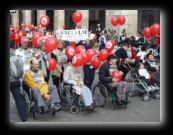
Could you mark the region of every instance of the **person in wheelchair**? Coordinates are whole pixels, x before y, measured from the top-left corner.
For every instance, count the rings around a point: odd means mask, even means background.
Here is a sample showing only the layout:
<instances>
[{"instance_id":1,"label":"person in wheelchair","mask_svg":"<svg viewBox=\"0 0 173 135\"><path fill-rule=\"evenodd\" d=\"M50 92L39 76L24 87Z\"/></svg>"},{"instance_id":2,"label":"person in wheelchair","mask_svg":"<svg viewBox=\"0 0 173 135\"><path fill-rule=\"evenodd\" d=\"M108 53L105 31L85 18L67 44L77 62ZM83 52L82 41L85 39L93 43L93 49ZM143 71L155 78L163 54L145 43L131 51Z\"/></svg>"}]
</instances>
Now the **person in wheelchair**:
<instances>
[{"instance_id":1,"label":"person in wheelchair","mask_svg":"<svg viewBox=\"0 0 173 135\"><path fill-rule=\"evenodd\" d=\"M50 108L50 110L52 110L56 111L60 109L61 108L59 104L60 100L58 93L57 94L57 89L55 85L47 84L47 83L44 79L44 75L43 71L38 68L39 66L38 60L34 58L34 59L31 60L30 65L31 65L29 69L28 69L24 75L23 80L24 78L24 83L31 88L31 91L33 91L33 95L34 99L38 102L38 106L40 109L41 110L48 111L48 109L45 103L45 102L49 102L51 103Z\"/></svg>"},{"instance_id":2,"label":"person in wheelchair","mask_svg":"<svg viewBox=\"0 0 173 135\"><path fill-rule=\"evenodd\" d=\"M82 98L84 101L84 102L86 109L88 109L89 110L94 108L95 106L93 102L93 99L91 91L86 85L85 87L83 80L82 75L79 69L78 68L73 66L71 62L72 60L73 59L68 59L69 66L68 64L67 68L64 71L63 77L63 81L66 83L74 85L72 86L75 90L77 94L82 96Z\"/></svg>"},{"instance_id":3,"label":"person in wheelchair","mask_svg":"<svg viewBox=\"0 0 173 135\"><path fill-rule=\"evenodd\" d=\"M116 93L115 91L118 100L116 100L119 105L124 104L125 104L129 103L127 99L126 92L127 94L127 82L123 81L119 81L118 83L118 80L114 78L111 78L111 73L116 69L118 69L118 63L117 65L118 57L114 55L116 54L110 54L107 59L107 61L103 63L100 67L99 72L99 80L103 83L108 84L108 86L115 88L115 87L117 88ZM114 103L115 103L115 101L111 101ZM122 70L121 73L122 74L123 74Z\"/></svg>"}]
</instances>

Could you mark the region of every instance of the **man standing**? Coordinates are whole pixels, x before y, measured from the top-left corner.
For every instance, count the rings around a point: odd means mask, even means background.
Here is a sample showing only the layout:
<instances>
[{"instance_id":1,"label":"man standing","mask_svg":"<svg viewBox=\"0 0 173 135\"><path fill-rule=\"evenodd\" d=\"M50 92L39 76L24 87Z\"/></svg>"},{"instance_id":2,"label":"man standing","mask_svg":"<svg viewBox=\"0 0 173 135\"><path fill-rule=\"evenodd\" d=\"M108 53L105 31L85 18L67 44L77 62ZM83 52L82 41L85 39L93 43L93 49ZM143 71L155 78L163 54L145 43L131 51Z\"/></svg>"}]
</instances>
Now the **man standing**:
<instances>
[{"instance_id":1,"label":"man standing","mask_svg":"<svg viewBox=\"0 0 173 135\"><path fill-rule=\"evenodd\" d=\"M15 51L15 55L19 57L22 61L23 68L24 70L24 74L25 72L30 66L30 62L33 57L33 56L32 52L30 48L28 48L29 42L29 38L27 36L23 36L21 39L21 47L19 48Z\"/></svg>"}]
</instances>

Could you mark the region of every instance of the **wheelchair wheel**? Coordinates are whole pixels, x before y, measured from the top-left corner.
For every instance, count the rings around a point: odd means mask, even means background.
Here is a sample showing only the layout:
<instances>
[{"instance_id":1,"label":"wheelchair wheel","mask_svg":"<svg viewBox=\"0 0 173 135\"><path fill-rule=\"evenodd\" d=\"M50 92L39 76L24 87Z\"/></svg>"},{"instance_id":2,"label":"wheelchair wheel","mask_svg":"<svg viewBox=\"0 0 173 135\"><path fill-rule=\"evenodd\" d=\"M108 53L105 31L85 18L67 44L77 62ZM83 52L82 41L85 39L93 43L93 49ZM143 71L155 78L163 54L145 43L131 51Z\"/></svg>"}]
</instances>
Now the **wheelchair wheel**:
<instances>
[{"instance_id":1,"label":"wheelchair wheel","mask_svg":"<svg viewBox=\"0 0 173 135\"><path fill-rule=\"evenodd\" d=\"M94 86L93 90L93 94L95 98L96 102L97 102L99 107L103 107L105 105L106 101L108 95L106 87L102 84L99 84L98 82L98 84Z\"/></svg>"},{"instance_id":2,"label":"wheelchair wheel","mask_svg":"<svg viewBox=\"0 0 173 135\"><path fill-rule=\"evenodd\" d=\"M154 92L153 95L155 99L160 99L160 92Z\"/></svg>"},{"instance_id":3,"label":"wheelchair wheel","mask_svg":"<svg viewBox=\"0 0 173 135\"><path fill-rule=\"evenodd\" d=\"M71 104L71 97L70 92L66 86L59 86L58 89L58 91L60 98L61 101L60 104L63 110L65 110L69 109L69 108Z\"/></svg>"},{"instance_id":4,"label":"wheelchair wheel","mask_svg":"<svg viewBox=\"0 0 173 135\"><path fill-rule=\"evenodd\" d=\"M23 90L21 90L21 94L24 96L26 103L26 111L28 115L30 111L30 100L27 93Z\"/></svg>"},{"instance_id":5,"label":"wheelchair wheel","mask_svg":"<svg viewBox=\"0 0 173 135\"><path fill-rule=\"evenodd\" d=\"M142 98L144 101L148 101L150 98L148 94L144 94L143 93Z\"/></svg>"},{"instance_id":6,"label":"wheelchair wheel","mask_svg":"<svg viewBox=\"0 0 173 135\"><path fill-rule=\"evenodd\" d=\"M71 106L70 108L70 112L73 114L77 114L79 110L78 107L75 106Z\"/></svg>"}]
</instances>

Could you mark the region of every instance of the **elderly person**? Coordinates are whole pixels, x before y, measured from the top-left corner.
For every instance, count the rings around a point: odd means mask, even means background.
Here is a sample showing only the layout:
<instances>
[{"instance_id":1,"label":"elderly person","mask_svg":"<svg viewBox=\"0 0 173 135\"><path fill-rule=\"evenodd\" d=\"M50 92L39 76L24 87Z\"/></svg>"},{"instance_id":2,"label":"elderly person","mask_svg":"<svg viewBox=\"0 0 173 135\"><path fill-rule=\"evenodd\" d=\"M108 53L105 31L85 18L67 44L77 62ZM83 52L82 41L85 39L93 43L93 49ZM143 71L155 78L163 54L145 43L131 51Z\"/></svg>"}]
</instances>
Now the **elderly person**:
<instances>
[{"instance_id":1,"label":"elderly person","mask_svg":"<svg viewBox=\"0 0 173 135\"><path fill-rule=\"evenodd\" d=\"M92 94L89 88L85 86L83 80L82 75L79 69L78 68L73 66L71 62L71 60L67 60L69 61L69 65L68 66L64 71L63 79L65 83L72 84L74 85L72 86L76 91L77 94L82 96L82 98L84 101L84 103L86 107L86 109L93 109L94 107Z\"/></svg>"},{"instance_id":2,"label":"elderly person","mask_svg":"<svg viewBox=\"0 0 173 135\"><path fill-rule=\"evenodd\" d=\"M32 50L28 47L29 43L29 38L27 36L23 36L21 39L21 47L19 48L15 51L15 55L19 57L22 61L22 66L23 64L24 73L30 66L30 62L33 57Z\"/></svg>"},{"instance_id":3,"label":"elderly person","mask_svg":"<svg viewBox=\"0 0 173 135\"><path fill-rule=\"evenodd\" d=\"M43 71L38 68L39 67L39 63L37 59L33 58L30 63L31 65L29 69L27 69L26 74L25 72L23 79L24 77L24 83L31 88L31 91L33 91L33 96L36 101L37 101L38 105L38 106L41 110L44 109L45 111L49 109L48 108L45 103L45 102L49 102L50 104L50 109L56 111L60 109L60 104L59 106L60 99L57 90L56 86L49 84L44 80L44 75Z\"/></svg>"}]
</instances>

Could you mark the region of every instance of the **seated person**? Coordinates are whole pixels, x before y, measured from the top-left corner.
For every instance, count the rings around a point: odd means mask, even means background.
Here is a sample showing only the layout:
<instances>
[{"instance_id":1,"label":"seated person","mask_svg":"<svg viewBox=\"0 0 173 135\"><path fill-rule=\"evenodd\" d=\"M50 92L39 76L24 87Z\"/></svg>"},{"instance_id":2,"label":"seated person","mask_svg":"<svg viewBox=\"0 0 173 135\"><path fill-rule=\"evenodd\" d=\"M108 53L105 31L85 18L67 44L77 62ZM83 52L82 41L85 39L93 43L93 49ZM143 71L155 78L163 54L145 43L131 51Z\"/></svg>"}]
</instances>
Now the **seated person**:
<instances>
[{"instance_id":1,"label":"seated person","mask_svg":"<svg viewBox=\"0 0 173 135\"><path fill-rule=\"evenodd\" d=\"M154 55L150 53L149 52L146 56L146 59L144 65L147 69L149 73L155 74L154 75L157 82L157 85L160 86L160 68L157 64L154 58Z\"/></svg>"},{"instance_id":2,"label":"seated person","mask_svg":"<svg viewBox=\"0 0 173 135\"><path fill-rule=\"evenodd\" d=\"M140 76L143 76L145 79L146 85L147 83L147 88L151 90L151 89L155 89L158 87L154 87L156 83L156 81L154 77L152 79L151 76L148 72L144 67L144 64L142 62L138 62L136 66L137 69Z\"/></svg>"},{"instance_id":3,"label":"seated person","mask_svg":"<svg viewBox=\"0 0 173 135\"><path fill-rule=\"evenodd\" d=\"M118 69L117 62L117 56L114 55L116 54L110 54L107 59L107 61L103 63L100 67L99 72L99 80L103 83L108 84L108 86L115 87L117 87L116 94L118 98L117 103L119 104L128 103L127 99L126 101L127 96L126 98L127 86L127 82L123 81L118 81L117 79L113 78L111 78L111 73L116 69ZM123 72L120 73L123 74ZM114 100L113 103L115 103Z\"/></svg>"},{"instance_id":4,"label":"seated person","mask_svg":"<svg viewBox=\"0 0 173 135\"><path fill-rule=\"evenodd\" d=\"M67 68L64 71L63 78L64 82L69 84L73 84L73 86L72 86L76 91L77 94L82 96L82 98L84 101L84 103L87 109L93 109L94 107L93 101L92 94L90 90L86 85L85 87L83 80L82 75L78 68L73 66L71 62L72 61L68 59L69 66L68 64Z\"/></svg>"},{"instance_id":5,"label":"seated person","mask_svg":"<svg viewBox=\"0 0 173 135\"><path fill-rule=\"evenodd\" d=\"M60 109L60 105L59 104L60 100L59 95L58 95L56 86L48 84L47 83L45 80L43 71L38 68L39 66L38 60L36 59L32 59L30 63L31 66L30 67L26 72L24 75L24 83L28 86L30 87L33 92L33 95L34 99L38 102L38 106L42 111L42 107L46 112L48 109L45 103L46 102L50 102L51 104L50 109L56 111Z\"/></svg>"},{"instance_id":6,"label":"seated person","mask_svg":"<svg viewBox=\"0 0 173 135\"><path fill-rule=\"evenodd\" d=\"M147 46L145 45L141 47L141 51L137 53L137 56L141 57L139 59L144 63L145 62L145 58L148 52L149 52Z\"/></svg>"}]
</instances>

